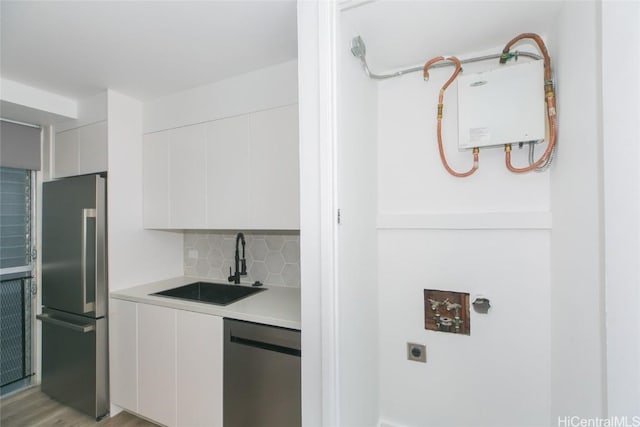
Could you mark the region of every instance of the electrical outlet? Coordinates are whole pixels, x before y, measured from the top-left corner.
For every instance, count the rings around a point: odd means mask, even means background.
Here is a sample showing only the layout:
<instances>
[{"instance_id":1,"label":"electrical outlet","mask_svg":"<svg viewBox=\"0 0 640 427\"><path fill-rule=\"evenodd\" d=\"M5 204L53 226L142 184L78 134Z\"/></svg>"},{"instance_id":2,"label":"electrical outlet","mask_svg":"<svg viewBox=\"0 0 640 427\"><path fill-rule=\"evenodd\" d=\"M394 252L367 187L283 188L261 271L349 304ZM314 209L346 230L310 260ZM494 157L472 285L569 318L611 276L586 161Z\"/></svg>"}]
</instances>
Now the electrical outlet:
<instances>
[{"instance_id":1,"label":"electrical outlet","mask_svg":"<svg viewBox=\"0 0 640 427\"><path fill-rule=\"evenodd\" d=\"M421 344L413 343L407 343L407 359L411 361L426 363L426 346Z\"/></svg>"}]
</instances>

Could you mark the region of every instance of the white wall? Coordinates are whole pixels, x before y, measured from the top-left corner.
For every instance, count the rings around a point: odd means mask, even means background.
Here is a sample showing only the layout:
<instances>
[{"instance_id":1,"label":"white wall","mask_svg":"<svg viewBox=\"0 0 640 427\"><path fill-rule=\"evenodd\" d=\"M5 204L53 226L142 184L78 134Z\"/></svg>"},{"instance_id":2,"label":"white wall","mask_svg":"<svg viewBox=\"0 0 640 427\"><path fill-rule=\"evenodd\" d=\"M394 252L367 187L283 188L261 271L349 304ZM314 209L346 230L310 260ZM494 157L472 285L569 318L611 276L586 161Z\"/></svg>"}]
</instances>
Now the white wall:
<instances>
[{"instance_id":1,"label":"white wall","mask_svg":"<svg viewBox=\"0 0 640 427\"><path fill-rule=\"evenodd\" d=\"M602 75L604 178L605 251L606 287L607 388L608 412L610 416L640 416L640 201L640 176L637 165L640 160L640 125L640 3L632 2L605 1L602 5Z\"/></svg>"},{"instance_id":2,"label":"white wall","mask_svg":"<svg viewBox=\"0 0 640 427\"><path fill-rule=\"evenodd\" d=\"M112 291L162 279L183 275L182 234L162 231L143 230L142 220L142 103L134 99L110 90L108 94L108 183L109 249L109 284Z\"/></svg>"},{"instance_id":3,"label":"white wall","mask_svg":"<svg viewBox=\"0 0 640 427\"><path fill-rule=\"evenodd\" d=\"M601 88L599 42L600 26L597 2L565 2L556 23L557 31L550 46L556 72L559 127L559 141L557 161L551 170L551 203L553 215L553 225L551 249L551 395L552 402L550 424L557 424L558 417L569 416L593 417L605 415L604 309L602 252L602 164L600 92Z\"/></svg>"},{"instance_id":4,"label":"white wall","mask_svg":"<svg viewBox=\"0 0 640 427\"><path fill-rule=\"evenodd\" d=\"M340 72L337 76L337 186L338 204L341 214L341 222L338 228L338 265L337 292L338 310L337 314L339 397L339 423L344 426L370 426L378 424L378 307L377 272L374 267L377 263L377 233L376 229L377 179L376 143L377 95L376 84L363 76L361 68L346 47L354 34L348 16L343 16L340 21L337 54Z\"/></svg>"},{"instance_id":5,"label":"white wall","mask_svg":"<svg viewBox=\"0 0 640 427\"><path fill-rule=\"evenodd\" d=\"M386 230L379 233L380 369L380 421L391 426L546 426L549 410L549 232L534 230ZM491 309L485 316L471 311L470 337L424 330L424 312L423 289L441 289L483 294L491 299ZM427 349L427 364L409 362L406 357L407 341L425 344Z\"/></svg>"},{"instance_id":6,"label":"white wall","mask_svg":"<svg viewBox=\"0 0 640 427\"><path fill-rule=\"evenodd\" d=\"M502 148L480 150L479 170L471 177L462 179L450 176L444 169L440 161L436 139L436 110L439 90L451 73L451 68L431 69L429 82L424 82L419 72L398 78L381 81L379 85L379 120L378 124L379 148L379 193L378 208L381 216L424 215L428 223L435 214L482 213L508 213L549 212L549 174L527 174L515 175L506 170L504 163L504 154ZM457 88L455 83L444 93L443 144L451 167L459 171L466 171L472 166L472 155L469 151L457 152ZM465 74L483 70L496 68L496 63L485 62L478 64L464 65ZM526 149L519 150L514 148L514 165L526 166ZM461 57L475 56L478 52L465 52ZM495 47L492 52L501 51L502 47Z\"/></svg>"},{"instance_id":7,"label":"white wall","mask_svg":"<svg viewBox=\"0 0 640 427\"><path fill-rule=\"evenodd\" d=\"M144 104L144 133L154 132L253 112L286 105L298 103L298 86L297 61L294 60L237 76L204 86L198 87L162 97Z\"/></svg>"},{"instance_id":8,"label":"white wall","mask_svg":"<svg viewBox=\"0 0 640 427\"><path fill-rule=\"evenodd\" d=\"M77 102L78 113L76 118L69 120L58 122L55 125L55 132L58 133L68 130L107 120L108 113L107 108L108 103L107 98L107 92L105 91L90 97L82 99Z\"/></svg>"},{"instance_id":9,"label":"white wall","mask_svg":"<svg viewBox=\"0 0 640 427\"><path fill-rule=\"evenodd\" d=\"M604 323L601 180L599 41L598 5L594 2L567 2L549 18L556 30L546 35L557 74L560 129L558 156L550 173L514 175L505 170L503 150L481 150L479 171L467 180L449 177L440 165L435 138L436 95L451 69L432 70L430 82L425 84L418 74L378 82L378 251L380 370L380 423L386 425L555 425L561 415L605 416ZM470 338L425 331L422 292L425 288L448 289L488 295L493 307L487 316L472 313ZM455 85L445 96L444 141L449 161L456 170L467 169L471 163L470 153L457 153ZM429 363L422 365L406 361L406 341L426 343ZM515 152L515 163L526 164L525 152ZM465 74L488 65L464 65ZM463 57L483 52L455 52Z\"/></svg>"},{"instance_id":10,"label":"white wall","mask_svg":"<svg viewBox=\"0 0 640 427\"><path fill-rule=\"evenodd\" d=\"M411 76L380 82L377 96L379 351L380 426L556 425L561 416L599 417L626 414L639 407L637 396L640 342L636 313L623 313L622 309L638 310L637 265L638 217L634 210L640 203L637 174L619 170L619 164L635 165L637 150L608 149L609 141L637 138L637 58L622 72L625 59L616 49L636 52L638 12L628 11L624 19L604 13L604 58L617 55L610 67L601 65L601 20L599 2L564 2L544 19L554 27L545 37L552 56L556 79L560 129L558 155L549 173L518 176L505 172L501 150L482 150L479 173L463 181L447 176L439 163L434 133L437 89ZM484 293L493 301L489 315L472 314L470 337L425 331L421 290L430 287ZM445 101L444 137L451 163L459 169L470 166L470 154L459 154L446 143L454 140L455 102ZM428 362L424 365L406 361L406 341L410 340L427 344ZM621 330L605 334L604 242L626 255L606 254L608 306L616 311L607 314L608 324ZM603 129L602 107L606 115L631 109ZM433 70L431 82L444 81L448 73ZM604 166L605 192L606 235L603 214L603 151L606 156ZM601 73L617 76L614 84L602 83ZM323 336L331 336L331 322L323 322ZM617 93L632 94L618 106ZM621 78L627 74L636 78L630 85ZM605 335L608 339L609 361L605 360ZM339 313L337 331L345 330ZM628 208L617 225L619 210ZM354 173L359 173L360 163L353 162ZM605 189L621 184L623 191ZM350 73L340 65L338 75ZM332 28L319 26L321 35ZM453 89L446 99L456 98ZM525 162L518 152L516 162ZM350 12L358 13L359 2ZM331 314L332 305L322 311Z\"/></svg>"},{"instance_id":11,"label":"white wall","mask_svg":"<svg viewBox=\"0 0 640 427\"><path fill-rule=\"evenodd\" d=\"M380 82L378 88L378 210L380 216L378 251L380 386L380 421L388 425L485 426L538 426L547 424L550 408L550 350L549 346L550 312L550 223L537 217L549 218L549 174L514 175L505 169L503 149L487 149L480 152L480 169L471 177L462 179L449 176L440 163L436 139L436 110L438 91L451 72L451 68L432 70L429 82L425 84L420 73ZM490 297L492 308L487 315L471 312L471 336L461 336L425 330L423 289L451 290ZM444 96L443 145L453 168L464 171L471 166L472 154L457 152L457 104L455 84ZM427 364L407 361L406 342L415 342L427 345ZM494 62L465 67L465 73L498 67ZM514 163L526 165L524 153L516 151ZM475 56L476 52L465 52L465 57ZM405 217L411 217L410 227Z\"/></svg>"}]
</instances>

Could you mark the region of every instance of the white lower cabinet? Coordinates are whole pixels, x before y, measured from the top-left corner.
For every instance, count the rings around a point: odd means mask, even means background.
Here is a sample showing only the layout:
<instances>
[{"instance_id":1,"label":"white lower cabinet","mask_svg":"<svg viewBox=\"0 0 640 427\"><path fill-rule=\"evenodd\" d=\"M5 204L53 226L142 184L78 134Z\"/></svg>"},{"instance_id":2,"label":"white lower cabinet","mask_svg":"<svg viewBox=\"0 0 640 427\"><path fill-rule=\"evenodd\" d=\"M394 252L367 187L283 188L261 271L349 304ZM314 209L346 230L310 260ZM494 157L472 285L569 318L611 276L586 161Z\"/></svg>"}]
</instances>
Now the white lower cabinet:
<instances>
[{"instance_id":1,"label":"white lower cabinet","mask_svg":"<svg viewBox=\"0 0 640 427\"><path fill-rule=\"evenodd\" d=\"M177 425L176 416L177 412L176 403L176 314L175 310L163 307L143 304L138 304L138 410L141 415L170 427Z\"/></svg>"},{"instance_id":2,"label":"white lower cabinet","mask_svg":"<svg viewBox=\"0 0 640 427\"><path fill-rule=\"evenodd\" d=\"M110 379L111 403L138 413L138 370L137 363L138 359L137 348L137 303L115 299L111 299L109 307L110 361Z\"/></svg>"},{"instance_id":3,"label":"white lower cabinet","mask_svg":"<svg viewBox=\"0 0 640 427\"><path fill-rule=\"evenodd\" d=\"M177 425L183 427L197 426L222 427L223 421L222 413L223 371L223 321L221 317L207 315L179 310L177 314L177 420Z\"/></svg>"},{"instance_id":4,"label":"white lower cabinet","mask_svg":"<svg viewBox=\"0 0 640 427\"><path fill-rule=\"evenodd\" d=\"M223 354L223 319L220 317L157 306L111 299L111 400L113 404L169 427L222 426Z\"/></svg>"}]
</instances>

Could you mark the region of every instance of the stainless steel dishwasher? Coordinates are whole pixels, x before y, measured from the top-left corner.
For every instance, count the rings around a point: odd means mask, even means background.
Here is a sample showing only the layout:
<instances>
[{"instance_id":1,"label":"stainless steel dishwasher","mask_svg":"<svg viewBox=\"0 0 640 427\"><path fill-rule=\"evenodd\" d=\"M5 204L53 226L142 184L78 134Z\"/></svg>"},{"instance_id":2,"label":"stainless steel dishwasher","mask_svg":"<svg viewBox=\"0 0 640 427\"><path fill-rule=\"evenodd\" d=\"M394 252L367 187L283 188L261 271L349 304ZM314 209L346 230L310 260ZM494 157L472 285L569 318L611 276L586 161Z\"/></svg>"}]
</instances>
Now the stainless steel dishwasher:
<instances>
[{"instance_id":1,"label":"stainless steel dishwasher","mask_svg":"<svg viewBox=\"0 0 640 427\"><path fill-rule=\"evenodd\" d=\"M225 427L301 427L301 362L300 331L228 319L224 319L224 379L223 414Z\"/></svg>"}]
</instances>

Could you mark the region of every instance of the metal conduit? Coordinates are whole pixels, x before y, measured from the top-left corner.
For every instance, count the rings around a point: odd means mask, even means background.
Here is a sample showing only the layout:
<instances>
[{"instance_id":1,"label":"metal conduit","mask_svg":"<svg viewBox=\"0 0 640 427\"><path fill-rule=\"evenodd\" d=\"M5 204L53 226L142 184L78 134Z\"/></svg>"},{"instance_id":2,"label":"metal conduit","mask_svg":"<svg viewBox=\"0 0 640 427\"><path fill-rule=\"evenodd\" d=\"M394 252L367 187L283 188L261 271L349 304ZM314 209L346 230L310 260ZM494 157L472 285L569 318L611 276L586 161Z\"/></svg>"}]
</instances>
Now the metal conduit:
<instances>
[{"instance_id":1,"label":"metal conduit","mask_svg":"<svg viewBox=\"0 0 640 427\"><path fill-rule=\"evenodd\" d=\"M352 39L351 46L351 51L353 55L361 61L363 69L369 78L377 80L381 80L398 77L407 74L420 71L421 72L424 70L422 65L409 68L388 74L376 74L371 71L366 60L366 47L363 40L360 36L357 36ZM503 54L499 53L497 54L493 54L459 60L461 64L473 63L490 60L500 59ZM520 56L537 60L541 60L542 56L532 53L515 51L512 55L516 59ZM440 68L455 65L451 62L447 61L448 62L441 62L433 65L429 68Z\"/></svg>"}]
</instances>

